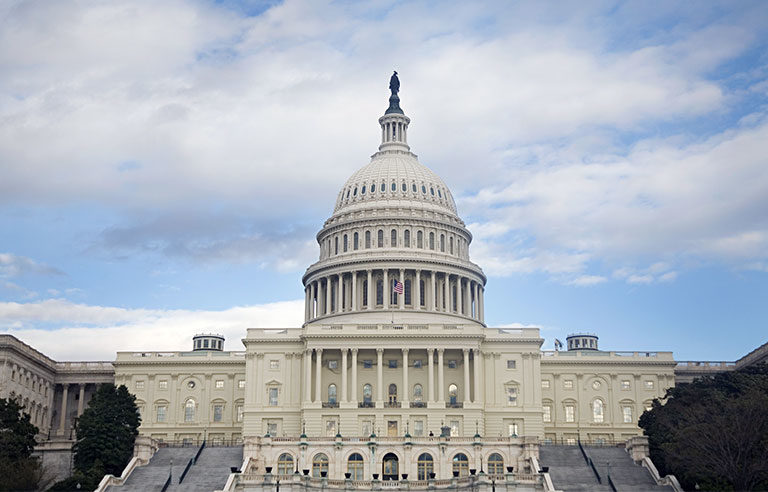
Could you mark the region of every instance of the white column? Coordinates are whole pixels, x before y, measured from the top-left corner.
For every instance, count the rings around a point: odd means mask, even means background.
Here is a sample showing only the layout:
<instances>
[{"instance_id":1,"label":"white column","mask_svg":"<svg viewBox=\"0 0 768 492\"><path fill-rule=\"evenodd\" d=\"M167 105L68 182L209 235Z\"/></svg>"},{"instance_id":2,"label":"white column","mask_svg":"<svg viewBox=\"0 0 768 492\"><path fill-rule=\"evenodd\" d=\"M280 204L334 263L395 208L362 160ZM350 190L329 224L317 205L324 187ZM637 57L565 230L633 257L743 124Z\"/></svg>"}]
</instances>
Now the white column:
<instances>
[{"instance_id":1,"label":"white column","mask_svg":"<svg viewBox=\"0 0 768 492\"><path fill-rule=\"evenodd\" d=\"M330 276L326 278L326 296L325 294L326 307L325 314L327 315L331 313L331 309L332 289L331 287L332 283Z\"/></svg>"},{"instance_id":2,"label":"white column","mask_svg":"<svg viewBox=\"0 0 768 492\"><path fill-rule=\"evenodd\" d=\"M463 400L466 404L470 402L470 385L469 362L469 349L465 348L463 349L464 369L464 396Z\"/></svg>"},{"instance_id":3,"label":"white column","mask_svg":"<svg viewBox=\"0 0 768 492\"><path fill-rule=\"evenodd\" d=\"M385 267L384 271L383 280L383 308L385 309L389 308L389 302L391 294L391 287L389 284L389 280L388 271Z\"/></svg>"},{"instance_id":4,"label":"white column","mask_svg":"<svg viewBox=\"0 0 768 492\"><path fill-rule=\"evenodd\" d=\"M306 381L305 388L305 399L306 403L312 402L312 392L311 388L312 378L312 349L308 349L304 351L304 361Z\"/></svg>"},{"instance_id":5,"label":"white column","mask_svg":"<svg viewBox=\"0 0 768 492\"><path fill-rule=\"evenodd\" d=\"M471 298L470 283L470 279L466 278L464 290L463 303L463 314L466 316L471 316Z\"/></svg>"},{"instance_id":6,"label":"white column","mask_svg":"<svg viewBox=\"0 0 768 492\"><path fill-rule=\"evenodd\" d=\"M316 307L317 297L317 281L311 283L311 294L310 298L311 303L310 310L310 318L314 318L317 317L317 311Z\"/></svg>"},{"instance_id":7,"label":"white column","mask_svg":"<svg viewBox=\"0 0 768 492\"><path fill-rule=\"evenodd\" d=\"M357 271L352 271L352 286L351 291L352 295L351 308L352 312L357 310Z\"/></svg>"},{"instance_id":8,"label":"white column","mask_svg":"<svg viewBox=\"0 0 768 492\"><path fill-rule=\"evenodd\" d=\"M65 431L66 417L67 408L68 390L68 384L62 384L62 399L60 413L59 423L59 427L58 431L60 435L63 435Z\"/></svg>"},{"instance_id":9,"label":"white column","mask_svg":"<svg viewBox=\"0 0 768 492\"><path fill-rule=\"evenodd\" d=\"M338 313L343 311L342 306L342 302L341 298L342 292L342 285L343 279L342 274L338 274L337 277L336 303L336 312Z\"/></svg>"},{"instance_id":10,"label":"white column","mask_svg":"<svg viewBox=\"0 0 768 492\"><path fill-rule=\"evenodd\" d=\"M438 349L438 401L444 403L445 401L445 396L444 373L444 349L440 348Z\"/></svg>"},{"instance_id":11,"label":"white column","mask_svg":"<svg viewBox=\"0 0 768 492\"><path fill-rule=\"evenodd\" d=\"M351 349L352 353L351 376L351 384L352 388L350 400L353 402L357 402L357 390L358 392L357 383L358 380L357 375L357 369L358 371L357 363L358 349L356 348Z\"/></svg>"},{"instance_id":12,"label":"white column","mask_svg":"<svg viewBox=\"0 0 768 492\"><path fill-rule=\"evenodd\" d=\"M399 309L404 309L405 303L405 296L404 291L402 295L398 294L398 305ZM399 282L403 285L403 289L405 288L404 279L404 270L400 268L399 273Z\"/></svg>"},{"instance_id":13,"label":"white column","mask_svg":"<svg viewBox=\"0 0 768 492\"><path fill-rule=\"evenodd\" d=\"M482 355L478 349L473 349L474 361L474 395L473 402L478 403L483 403L482 389L481 378L480 371L481 373L481 363Z\"/></svg>"},{"instance_id":14,"label":"white column","mask_svg":"<svg viewBox=\"0 0 768 492\"><path fill-rule=\"evenodd\" d=\"M473 282L474 302L474 306L473 315L474 319L479 319L479 304L478 295L479 291L477 282Z\"/></svg>"},{"instance_id":15,"label":"white column","mask_svg":"<svg viewBox=\"0 0 768 492\"><path fill-rule=\"evenodd\" d=\"M306 323L309 319L309 298L310 290L309 286L305 286L305 321Z\"/></svg>"},{"instance_id":16,"label":"white column","mask_svg":"<svg viewBox=\"0 0 768 492\"><path fill-rule=\"evenodd\" d=\"M480 286L479 304L480 308L480 316L479 321L484 323L484 286Z\"/></svg>"},{"instance_id":17,"label":"white column","mask_svg":"<svg viewBox=\"0 0 768 492\"><path fill-rule=\"evenodd\" d=\"M383 348L377 348L377 400L376 404L378 408L383 402Z\"/></svg>"},{"instance_id":18,"label":"white column","mask_svg":"<svg viewBox=\"0 0 768 492\"><path fill-rule=\"evenodd\" d=\"M420 288L421 282L420 270L417 269L416 272L415 282L415 286L412 286L412 300L414 309L420 309L421 301L421 292ZM413 293L416 293L414 298Z\"/></svg>"},{"instance_id":19,"label":"white column","mask_svg":"<svg viewBox=\"0 0 768 492\"><path fill-rule=\"evenodd\" d=\"M429 348L431 349L427 349L428 359L428 402L433 402L434 400L434 349Z\"/></svg>"},{"instance_id":20,"label":"white column","mask_svg":"<svg viewBox=\"0 0 768 492\"><path fill-rule=\"evenodd\" d=\"M446 312L450 312L451 306L449 292L449 281L450 277L448 273L444 273L443 294L443 310Z\"/></svg>"},{"instance_id":21,"label":"white column","mask_svg":"<svg viewBox=\"0 0 768 492\"><path fill-rule=\"evenodd\" d=\"M346 403L347 399L347 395L348 391L347 384L347 355L348 349L344 348L345 349L341 349L342 361L342 390L341 401Z\"/></svg>"},{"instance_id":22,"label":"white column","mask_svg":"<svg viewBox=\"0 0 768 492\"><path fill-rule=\"evenodd\" d=\"M79 386L79 397L78 404L77 415L79 418L82 414L84 409L85 391L85 383L80 383Z\"/></svg>"},{"instance_id":23,"label":"white column","mask_svg":"<svg viewBox=\"0 0 768 492\"><path fill-rule=\"evenodd\" d=\"M322 402L322 380L321 376L322 372L322 356L323 348L317 348L316 351L316 381L315 401L319 401Z\"/></svg>"},{"instance_id":24,"label":"white column","mask_svg":"<svg viewBox=\"0 0 768 492\"><path fill-rule=\"evenodd\" d=\"M433 270L430 275L431 279L431 288L429 298L429 309L432 311L437 311L436 292L436 274Z\"/></svg>"},{"instance_id":25,"label":"white column","mask_svg":"<svg viewBox=\"0 0 768 492\"><path fill-rule=\"evenodd\" d=\"M407 407L408 402L410 393L409 388L408 374L409 364L408 356L409 348L403 348L402 351L403 380L402 401L404 402L403 407Z\"/></svg>"},{"instance_id":26,"label":"white column","mask_svg":"<svg viewBox=\"0 0 768 492\"><path fill-rule=\"evenodd\" d=\"M375 288L372 284L372 272L369 268L367 271L367 293L366 291L367 299L367 309L371 310L374 308L373 304L373 292Z\"/></svg>"}]
</instances>

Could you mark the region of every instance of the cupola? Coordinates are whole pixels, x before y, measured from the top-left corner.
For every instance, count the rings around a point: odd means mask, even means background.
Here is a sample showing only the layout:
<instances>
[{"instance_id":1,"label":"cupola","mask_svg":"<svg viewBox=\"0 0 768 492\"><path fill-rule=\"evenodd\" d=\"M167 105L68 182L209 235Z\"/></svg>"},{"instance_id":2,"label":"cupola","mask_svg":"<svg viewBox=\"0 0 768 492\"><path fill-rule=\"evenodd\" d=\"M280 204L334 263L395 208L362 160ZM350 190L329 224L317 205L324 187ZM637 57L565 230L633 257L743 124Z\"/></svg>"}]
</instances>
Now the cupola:
<instances>
[{"instance_id":1,"label":"cupola","mask_svg":"<svg viewBox=\"0 0 768 492\"><path fill-rule=\"evenodd\" d=\"M223 351L223 347L225 339L224 336L216 334L198 334L193 337L193 351Z\"/></svg>"}]
</instances>

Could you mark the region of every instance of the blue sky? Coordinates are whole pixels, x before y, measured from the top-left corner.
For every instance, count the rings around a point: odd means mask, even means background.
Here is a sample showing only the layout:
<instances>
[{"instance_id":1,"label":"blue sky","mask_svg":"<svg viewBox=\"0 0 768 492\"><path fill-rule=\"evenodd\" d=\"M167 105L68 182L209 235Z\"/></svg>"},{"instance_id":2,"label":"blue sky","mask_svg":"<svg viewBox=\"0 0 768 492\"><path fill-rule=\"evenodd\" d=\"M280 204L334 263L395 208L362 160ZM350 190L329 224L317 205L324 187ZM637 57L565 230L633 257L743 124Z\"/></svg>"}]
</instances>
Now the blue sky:
<instances>
[{"instance_id":1,"label":"blue sky","mask_svg":"<svg viewBox=\"0 0 768 492\"><path fill-rule=\"evenodd\" d=\"M674 350L677 360L733 360L768 340L768 20L766 2L563 2L555 6L538 2L215 2L172 0L162 2L4 2L0 7L0 327L58 359L112 359L116 350L173 350L189 348L191 335L204 330L225 333L230 349L238 349L246 327L299 326L303 317L301 273L319 254L314 236L329 215L341 184L377 149L379 133L377 118L386 110L390 70L400 72L402 106L412 119L409 138L412 150L450 186L474 239L469 253L488 275L486 317L490 326L539 325L546 347L575 330L599 333L605 350Z\"/></svg>"}]
</instances>

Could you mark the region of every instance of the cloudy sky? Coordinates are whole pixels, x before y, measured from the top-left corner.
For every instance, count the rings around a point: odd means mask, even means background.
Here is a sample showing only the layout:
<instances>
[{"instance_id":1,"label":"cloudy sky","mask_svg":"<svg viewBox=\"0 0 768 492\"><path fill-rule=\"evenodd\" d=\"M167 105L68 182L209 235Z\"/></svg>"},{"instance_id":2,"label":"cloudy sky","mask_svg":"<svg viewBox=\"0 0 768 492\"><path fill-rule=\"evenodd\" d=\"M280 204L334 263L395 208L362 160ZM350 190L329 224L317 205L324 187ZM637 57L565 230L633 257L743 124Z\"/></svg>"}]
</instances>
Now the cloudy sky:
<instances>
[{"instance_id":1,"label":"cloudy sky","mask_svg":"<svg viewBox=\"0 0 768 492\"><path fill-rule=\"evenodd\" d=\"M116 350L187 350L194 332L225 333L229 349L238 349L246 327L299 326L303 318L301 273L319 254L314 239L347 176L366 163L380 142L377 119L386 108L391 70L400 72L402 106L412 119L409 138L413 151L449 184L475 240L469 253L488 275L486 314L489 325L539 325L546 347L573 331L597 332L605 350L674 350L677 360L733 360L768 340L768 25L766 2L465 2L329 2L317 0L273 2L7 0L0 3L0 327L57 359L112 359Z\"/></svg>"}]
</instances>

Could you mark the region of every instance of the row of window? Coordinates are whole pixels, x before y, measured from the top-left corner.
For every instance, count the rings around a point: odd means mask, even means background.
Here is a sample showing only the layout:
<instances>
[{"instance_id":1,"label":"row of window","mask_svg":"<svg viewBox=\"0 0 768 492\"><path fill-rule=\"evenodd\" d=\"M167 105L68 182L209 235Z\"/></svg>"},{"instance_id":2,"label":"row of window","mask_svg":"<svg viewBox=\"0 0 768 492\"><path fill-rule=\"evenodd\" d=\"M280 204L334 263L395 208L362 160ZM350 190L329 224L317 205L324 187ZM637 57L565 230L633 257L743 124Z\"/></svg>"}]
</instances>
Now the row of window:
<instances>
[{"instance_id":1,"label":"row of window","mask_svg":"<svg viewBox=\"0 0 768 492\"><path fill-rule=\"evenodd\" d=\"M594 399L590 406L592 413L592 422L597 423L601 423L605 422L605 403L600 399ZM622 423L635 423L636 417L634 414L634 402L621 402L621 415ZM565 422L572 423L576 421L576 414L577 406L575 402L566 402L563 406ZM545 402L543 406L543 422L552 422L552 403ZM646 410L651 410L651 402L649 401L644 404Z\"/></svg>"},{"instance_id":2,"label":"row of window","mask_svg":"<svg viewBox=\"0 0 768 492\"><path fill-rule=\"evenodd\" d=\"M194 398L188 398L184 403L183 409L184 413L184 422L189 423L197 422L197 415L198 405ZM159 402L155 404L155 422L160 423L168 422L168 416L169 404L166 402ZM222 422L224 418L224 414L226 407L225 402L214 402L211 406L211 422ZM236 422L242 422L243 412L244 407L242 401L235 402L235 412L234 417ZM141 402L137 402L140 412L144 414L144 404Z\"/></svg>"},{"instance_id":3,"label":"row of window","mask_svg":"<svg viewBox=\"0 0 768 492\"><path fill-rule=\"evenodd\" d=\"M158 390L167 390L169 386L169 380L159 380L157 386ZM143 380L136 380L134 384L136 390L144 390L146 386L146 382ZM214 389L225 389L225 380L214 380ZM237 383L238 389L245 389L245 380L240 379ZM196 387L196 383L193 381L188 381L187 385L189 389L193 389ZM272 362L278 362L277 360Z\"/></svg>"},{"instance_id":4,"label":"row of window","mask_svg":"<svg viewBox=\"0 0 768 492\"><path fill-rule=\"evenodd\" d=\"M434 231L427 234L421 230L416 230L415 241L409 228L402 232L402 242L398 229L392 228L389 233L388 241L385 241L385 229L377 229L375 240L373 236L373 231L369 230L364 231L362 238L359 232L337 235L332 238L327 238L324 245L325 257L362 249L393 247L398 247L436 250L453 255L460 256L465 249L465 242L462 238L442 233L437 236Z\"/></svg>"},{"instance_id":5,"label":"row of window","mask_svg":"<svg viewBox=\"0 0 768 492\"><path fill-rule=\"evenodd\" d=\"M372 359L362 359L359 363L365 369L371 369L376 365ZM412 364L411 368L420 369L424 367L424 359L413 359L410 361ZM444 364L450 369L455 369L459 366L459 361L455 359L447 359ZM395 359L389 359L387 362L387 367L393 369L399 368L399 360ZM329 369L338 369L338 359L326 360Z\"/></svg>"},{"instance_id":6,"label":"row of window","mask_svg":"<svg viewBox=\"0 0 768 492\"><path fill-rule=\"evenodd\" d=\"M8 399L10 400L14 400L23 408L22 412L29 415L31 423L39 427L46 426L48 425L47 419L48 407L42 404L28 398L22 399L22 395L17 395L14 391L10 391Z\"/></svg>"},{"instance_id":7,"label":"row of window","mask_svg":"<svg viewBox=\"0 0 768 492\"><path fill-rule=\"evenodd\" d=\"M385 480L392 480L399 479L400 474L398 457L393 453L386 453L382 459L381 477ZM429 453L424 452L417 457L417 480L426 480L434 477L434 457ZM347 459L347 472L352 480L363 480L365 460L361 454L354 452ZM293 455L289 453L283 453L278 457L276 469L278 475L292 475L298 471L297 464ZM313 477L322 477L327 476L329 468L329 457L323 453L313 455L311 473ZM504 471L504 459L499 453L491 453L485 461L488 475L502 475ZM469 475L469 459L464 453L458 452L451 459L452 471L462 477Z\"/></svg>"},{"instance_id":8,"label":"row of window","mask_svg":"<svg viewBox=\"0 0 768 492\"><path fill-rule=\"evenodd\" d=\"M652 380L645 380L643 383L643 387L647 390L655 390L655 382ZM570 379L563 379L563 389L567 389L569 390L574 388L574 381ZM631 380L622 380L620 383L620 390L631 390ZM542 389L548 389L552 386L550 380L542 379ZM598 390L602 387L602 383L598 380L592 381L592 387L594 390Z\"/></svg>"},{"instance_id":9,"label":"row of window","mask_svg":"<svg viewBox=\"0 0 768 492\"><path fill-rule=\"evenodd\" d=\"M418 197L420 196L446 204L449 204L450 194L448 190L430 183L423 183L418 184L414 181L410 182L410 187L405 181L401 181L399 187L396 181L391 181L388 187L385 181L381 181L380 184L373 182L363 182L362 185L354 185L349 187L341 192L337 206L355 201L366 197L383 196L395 194L407 197Z\"/></svg>"},{"instance_id":10,"label":"row of window","mask_svg":"<svg viewBox=\"0 0 768 492\"><path fill-rule=\"evenodd\" d=\"M223 348L223 341L221 340L211 339L209 344L209 339L198 339L194 341L194 349L209 349L207 348L222 350Z\"/></svg>"},{"instance_id":11,"label":"row of window","mask_svg":"<svg viewBox=\"0 0 768 492\"><path fill-rule=\"evenodd\" d=\"M11 380L16 382L26 387L47 397L49 385L45 381L38 379L38 377L22 369L18 370L14 367L11 372Z\"/></svg>"}]
</instances>

